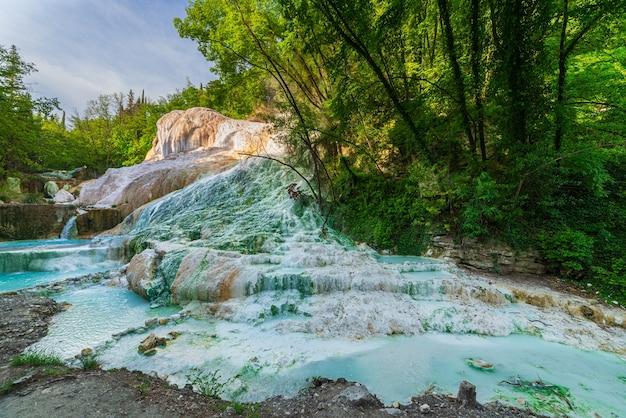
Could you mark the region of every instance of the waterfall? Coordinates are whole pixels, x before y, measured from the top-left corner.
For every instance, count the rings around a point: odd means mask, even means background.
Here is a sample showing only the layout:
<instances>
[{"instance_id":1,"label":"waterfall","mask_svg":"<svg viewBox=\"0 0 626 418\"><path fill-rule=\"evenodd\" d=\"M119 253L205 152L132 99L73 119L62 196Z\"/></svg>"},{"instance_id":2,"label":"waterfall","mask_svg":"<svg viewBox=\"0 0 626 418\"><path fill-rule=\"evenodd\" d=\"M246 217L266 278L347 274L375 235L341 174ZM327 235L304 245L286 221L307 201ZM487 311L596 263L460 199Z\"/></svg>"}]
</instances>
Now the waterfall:
<instances>
[{"instance_id":1,"label":"waterfall","mask_svg":"<svg viewBox=\"0 0 626 418\"><path fill-rule=\"evenodd\" d=\"M78 234L78 232L76 222L76 216L72 216L68 221L64 227L60 235L60 239L73 239L77 238Z\"/></svg>"}]
</instances>

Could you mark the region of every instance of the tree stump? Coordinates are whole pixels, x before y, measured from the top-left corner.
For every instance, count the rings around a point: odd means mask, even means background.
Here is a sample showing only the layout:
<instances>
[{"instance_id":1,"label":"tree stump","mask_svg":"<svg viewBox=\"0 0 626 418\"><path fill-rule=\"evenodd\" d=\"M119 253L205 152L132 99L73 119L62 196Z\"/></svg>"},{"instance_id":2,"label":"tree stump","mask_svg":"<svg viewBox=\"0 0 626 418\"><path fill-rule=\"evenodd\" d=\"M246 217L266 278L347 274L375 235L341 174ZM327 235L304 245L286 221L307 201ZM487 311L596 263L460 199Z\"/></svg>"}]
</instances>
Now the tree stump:
<instances>
[{"instance_id":1,"label":"tree stump","mask_svg":"<svg viewBox=\"0 0 626 418\"><path fill-rule=\"evenodd\" d=\"M462 381L460 384L457 396L457 402L460 402L464 407L473 408L477 407L476 394L476 386L467 381Z\"/></svg>"}]
</instances>

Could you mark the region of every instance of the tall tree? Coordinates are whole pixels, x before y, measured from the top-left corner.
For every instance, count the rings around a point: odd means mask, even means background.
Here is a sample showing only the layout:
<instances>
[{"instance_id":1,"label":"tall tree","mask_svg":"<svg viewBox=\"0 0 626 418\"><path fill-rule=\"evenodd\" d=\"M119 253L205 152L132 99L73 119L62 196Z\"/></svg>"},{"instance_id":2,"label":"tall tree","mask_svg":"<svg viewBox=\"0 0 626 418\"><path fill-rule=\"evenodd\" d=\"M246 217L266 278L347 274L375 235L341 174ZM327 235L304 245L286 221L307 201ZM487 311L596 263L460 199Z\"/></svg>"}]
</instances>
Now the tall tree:
<instances>
[{"instance_id":1,"label":"tall tree","mask_svg":"<svg viewBox=\"0 0 626 418\"><path fill-rule=\"evenodd\" d=\"M445 35L447 55L449 59L455 85L456 89L456 97L461 115L464 128L472 155L476 153L476 141L473 133L465 95L465 84L463 75L458 61L452 25L450 18L450 12L448 6L448 0L438 0L438 4Z\"/></svg>"},{"instance_id":2,"label":"tall tree","mask_svg":"<svg viewBox=\"0 0 626 418\"><path fill-rule=\"evenodd\" d=\"M623 2L611 0L599 0L592 4L583 3L573 10L570 10L570 0L562 0L561 18L561 27L559 41L558 72L557 83L557 96L555 110L555 126L554 147L556 151L560 151L562 144L565 127L565 101L566 97L565 93L567 68L567 61L577 46L585 37L589 33L600 24L603 19L612 14L620 15L626 7ZM576 30L570 31L570 21L573 17L576 21Z\"/></svg>"},{"instance_id":3,"label":"tall tree","mask_svg":"<svg viewBox=\"0 0 626 418\"><path fill-rule=\"evenodd\" d=\"M487 158L485 137L484 120L485 118L482 97L482 92L483 82L480 68L482 56L482 27L480 19L480 0L470 0L470 20L471 42L471 61L474 97L474 101L476 109L476 131L480 147L481 158L484 162Z\"/></svg>"}]
</instances>

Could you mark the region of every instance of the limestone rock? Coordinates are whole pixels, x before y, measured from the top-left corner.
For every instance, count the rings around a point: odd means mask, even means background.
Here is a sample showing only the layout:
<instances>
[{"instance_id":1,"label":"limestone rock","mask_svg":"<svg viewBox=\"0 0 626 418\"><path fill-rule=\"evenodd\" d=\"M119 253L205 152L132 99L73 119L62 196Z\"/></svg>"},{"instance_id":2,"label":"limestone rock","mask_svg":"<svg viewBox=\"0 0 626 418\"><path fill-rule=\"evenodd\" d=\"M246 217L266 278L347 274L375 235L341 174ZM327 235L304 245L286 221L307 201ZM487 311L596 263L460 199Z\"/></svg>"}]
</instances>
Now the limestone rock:
<instances>
[{"instance_id":1,"label":"limestone rock","mask_svg":"<svg viewBox=\"0 0 626 418\"><path fill-rule=\"evenodd\" d=\"M117 209L113 208L89 208L86 210L81 211L77 217L77 227L81 235L94 235L98 233L112 229L116 226L123 220L121 212Z\"/></svg>"},{"instance_id":2,"label":"limestone rock","mask_svg":"<svg viewBox=\"0 0 626 418\"><path fill-rule=\"evenodd\" d=\"M55 203L61 204L68 203L72 203L75 199L75 197L68 191L64 189L61 189L55 194L53 199Z\"/></svg>"},{"instance_id":3,"label":"limestone rock","mask_svg":"<svg viewBox=\"0 0 626 418\"><path fill-rule=\"evenodd\" d=\"M427 414L429 413L431 409L429 405L430 404L424 404L420 405L419 409L421 414Z\"/></svg>"},{"instance_id":4,"label":"limestone rock","mask_svg":"<svg viewBox=\"0 0 626 418\"><path fill-rule=\"evenodd\" d=\"M262 123L230 119L208 108L195 107L184 111L178 110L172 111L160 118L157 124L157 135L153 143L152 149L147 153L146 160L160 160L170 155L204 148L215 147L236 151L257 151L258 146L264 146L269 132L269 125Z\"/></svg>"},{"instance_id":5,"label":"limestone rock","mask_svg":"<svg viewBox=\"0 0 626 418\"><path fill-rule=\"evenodd\" d=\"M481 270L493 271L501 273L544 274L546 269L538 252L534 251L515 251L504 245L497 243L483 243L475 240L467 239L460 243L455 242L450 236L435 236L432 241L427 252L426 256L448 259L456 263L466 265Z\"/></svg>"},{"instance_id":6,"label":"limestone rock","mask_svg":"<svg viewBox=\"0 0 626 418\"><path fill-rule=\"evenodd\" d=\"M55 181L49 181L44 184L44 192L45 196L50 198L54 198L57 193L59 192L59 188Z\"/></svg>"},{"instance_id":7,"label":"limestone rock","mask_svg":"<svg viewBox=\"0 0 626 418\"><path fill-rule=\"evenodd\" d=\"M482 359L476 358L468 358L470 359L466 359L466 364L472 368L483 371L494 371L495 367L490 363Z\"/></svg>"},{"instance_id":8,"label":"limestone rock","mask_svg":"<svg viewBox=\"0 0 626 418\"><path fill-rule=\"evenodd\" d=\"M355 406L362 407L371 407L380 408L384 405L362 385L353 385L348 387L342 391L336 396L334 400L338 401L342 400L347 401Z\"/></svg>"},{"instance_id":9,"label":"limestone rock","mask_svg":"<svg viewBox=\"0 0 626 418\"><path fill-rule=\"evenodd\" d=\"M126 273L129 288L144 298L149 298L149 292L155 285L155 280L158 266L160 262L160 258L156 251L151 249L147 249L132 258L127 268Z\"/></svg>"},{"instance_id":10,"label":"limestone rock","mask_svg":"<svg viewBox=\"0 0 626 418\"><path fill-rule=\"evenodd\" d=\"M177 339L181 334L181 332L173 330L169 332L168 331L168 336L173 340Z\"/></svg>"},{"instance_id":11,"label":"limestone rock","mask_svg":"<svg viewBox=\"0 0 626 418\"><path fill-rule=\"evenodd\" d=\"M146 355L150 355L155 353L151 353L149 352L157 347L165 347L167 340L164 338L156 336L156 334L152 333L147 337L140 343L138 347L138 351Z\"/></svg>"},{"instance_id":12,"label":"limestone rock","mask_svg":"<svg viewBox=\"0 0 626 418\"><path fill-rule=\"evenodd\" d=\"M120 210L123 217L149 202L188 185L205 173L218 173L232 167L242 156L239 152L258 153L276 153L282 149L273 142L269 124L229 119L210 109L202 108L194 108L184 111L173 111L163 116L157 123L157 135L145 161L135 166L109 169L101 178L81 183L79 201L82 206L114 207Z\"/></svg>"},{"instance_id":13,"label":"limestone rock","mask_svg":"<svg viewBox=\"0 0 626 418\"><path fill-rule=\"evenodd\" d=\"M476 395L476 386L467 381L462 381L460 384L457 396L457 401L464 406L469 408L473 408L477 406Z\"/></svg>"}]
</instances>

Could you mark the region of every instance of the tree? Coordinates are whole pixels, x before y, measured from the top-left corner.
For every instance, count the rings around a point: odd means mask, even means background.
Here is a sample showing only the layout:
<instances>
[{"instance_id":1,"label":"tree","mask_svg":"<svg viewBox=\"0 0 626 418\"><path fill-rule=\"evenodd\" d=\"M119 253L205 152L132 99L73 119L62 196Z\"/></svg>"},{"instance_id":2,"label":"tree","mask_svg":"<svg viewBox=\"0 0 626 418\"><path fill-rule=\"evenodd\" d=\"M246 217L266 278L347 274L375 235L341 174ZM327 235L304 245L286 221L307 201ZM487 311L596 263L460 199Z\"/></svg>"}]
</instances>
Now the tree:
<instances>
[{"instance_id":1,"label":"tree","mask_svg":"<svg viewBox=\"0 0 626 418\"><path fill-rule=\"evenodd\" d=\"M585 37L589 33L600 25L603 19L613 14L619 16L626 8L623 2L611 0L599 0L594 3L581 2L571 11L569 0L562 0L561 26L559 45L557 89L557 96L555 110L555 126L554 147L556 151L560 151L565 128L565 90L567 67L567 61L577 46ZM575 31L570 28L573 19L575 23Z\"/></svg>"},{"instance_id":2,"label":"tree","mask_svg":"<svg viewBox=\"0 0 626 418\"><path fill-rule=\"evenodd\" d=\"M39 126L33 115L34 103L24 83L24 78L35 70L35 66L22 60L15 45L7 49L0 45L0 177L10 170L24 169L35 164L29 158L28 149L36 137Z\"/></svg>"}]
</instances>

